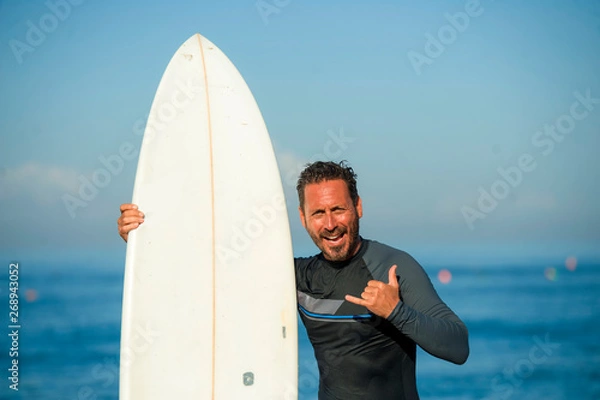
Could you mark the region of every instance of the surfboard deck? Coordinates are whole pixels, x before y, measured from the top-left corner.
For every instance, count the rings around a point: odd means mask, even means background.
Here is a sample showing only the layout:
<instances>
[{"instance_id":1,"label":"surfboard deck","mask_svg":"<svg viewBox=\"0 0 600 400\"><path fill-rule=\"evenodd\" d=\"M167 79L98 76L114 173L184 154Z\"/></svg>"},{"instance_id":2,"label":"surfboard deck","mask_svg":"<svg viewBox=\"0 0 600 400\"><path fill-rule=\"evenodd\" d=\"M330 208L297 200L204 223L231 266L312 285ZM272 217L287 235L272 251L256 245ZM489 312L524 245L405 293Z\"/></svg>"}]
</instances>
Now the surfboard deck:
<instances>
[{"instance_id":1,"label":"surfboard deck","mask_svg":"<svg viewBox=\"0 0 600 400\"><path fill-rule=\"evenodd\" d=\"M294 267L288 218L279 172L270 139L258 106L244 80L230 60L209 40L196 33L177 50L166 69L152 105L141 148L132 199L145 214L145 223L129 234L126 257L122 318L120 396L121 400L188 399L297 399L297 327Z\"/></svg>"}]
</instances>

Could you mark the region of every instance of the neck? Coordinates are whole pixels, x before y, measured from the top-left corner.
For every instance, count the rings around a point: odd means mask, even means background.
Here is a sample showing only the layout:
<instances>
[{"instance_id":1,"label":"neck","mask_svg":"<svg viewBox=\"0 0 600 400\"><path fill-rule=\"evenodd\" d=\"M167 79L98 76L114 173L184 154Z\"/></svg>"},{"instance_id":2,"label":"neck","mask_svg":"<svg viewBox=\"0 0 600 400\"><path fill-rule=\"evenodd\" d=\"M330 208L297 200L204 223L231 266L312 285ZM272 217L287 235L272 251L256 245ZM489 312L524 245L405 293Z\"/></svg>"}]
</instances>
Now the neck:
<instances>
[{"instance_id":1,"label":"neck","mask_svg":"<svg viewBox=\"0 0 600 400\"><path fill-rule=\"evenodd\" d=\"M357 238L356 245L355 243L355 248L352 252L352 254L350 254L349 258L354 257L359 251L362 244L362 241L360 235Z\"/></svg>"}]
</instances>

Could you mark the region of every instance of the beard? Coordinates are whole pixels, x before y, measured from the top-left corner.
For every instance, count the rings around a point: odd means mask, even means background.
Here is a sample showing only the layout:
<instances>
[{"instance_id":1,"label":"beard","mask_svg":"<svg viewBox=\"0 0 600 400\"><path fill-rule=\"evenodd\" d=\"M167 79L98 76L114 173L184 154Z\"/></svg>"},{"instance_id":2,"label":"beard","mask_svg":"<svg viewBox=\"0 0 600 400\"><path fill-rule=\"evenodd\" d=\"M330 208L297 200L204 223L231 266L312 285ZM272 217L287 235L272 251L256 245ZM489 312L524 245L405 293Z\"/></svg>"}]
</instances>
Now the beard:
<instances>
[{"instance_id":1,"label":"beard","mask_svg":"<svg viewBox=\"0 0 600 400\"><path fill-rule=\"evenodd\" d=\"M321 234L314 232L309 232L312 240L322 252L326 260L336 262L345 261L351 258L356 252L360 243L359 238L359 219L357 214L348 227L338 227L332 231L324 230ZM326 237L335 237L337 236L343 236L343 242L338 245L328 245Z\"/></svg>"}]
</instances>

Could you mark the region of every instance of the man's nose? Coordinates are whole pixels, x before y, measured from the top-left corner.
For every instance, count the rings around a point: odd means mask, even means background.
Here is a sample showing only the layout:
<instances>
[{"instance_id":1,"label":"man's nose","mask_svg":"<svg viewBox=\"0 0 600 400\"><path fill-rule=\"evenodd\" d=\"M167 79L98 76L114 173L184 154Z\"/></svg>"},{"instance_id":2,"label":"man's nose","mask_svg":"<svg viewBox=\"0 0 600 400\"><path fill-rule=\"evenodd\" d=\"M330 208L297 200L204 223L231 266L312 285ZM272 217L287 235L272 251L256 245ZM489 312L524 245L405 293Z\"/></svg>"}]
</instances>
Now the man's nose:
<instances>
[{"instance_id":1,"label":"man's nose","mask_svg":"<svg viewBox=\"0 0 600 400\"><path fill-rule=\"evenodd\" d=\"M330 213L329 212L326 216L325 226L327 230L331 231L335 229L336 225L336 221L334 216Z\"/></svg>"}]
</instances>

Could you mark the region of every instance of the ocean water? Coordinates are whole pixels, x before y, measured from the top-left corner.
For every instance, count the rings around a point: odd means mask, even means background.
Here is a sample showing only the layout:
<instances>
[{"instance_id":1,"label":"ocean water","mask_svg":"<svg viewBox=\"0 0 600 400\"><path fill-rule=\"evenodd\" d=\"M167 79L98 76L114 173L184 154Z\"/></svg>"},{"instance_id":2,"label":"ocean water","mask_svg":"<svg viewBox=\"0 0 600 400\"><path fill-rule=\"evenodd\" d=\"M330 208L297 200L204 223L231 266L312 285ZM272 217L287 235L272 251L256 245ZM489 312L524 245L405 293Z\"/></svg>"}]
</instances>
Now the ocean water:
<instances>
[{"instance_id":1,"label":"ocean water","mask_svg":"<svg viewBox=\"0 0 600 400\"><path fill-rule=\"evenodd\" d=\"M600 399L600 264L581 263L568 270L560 259L552 268L550 264L528 265L501 265L494 267L445 267L451 274L451 281L443 285L438 278L439 268L429 266L427 270L442 299L463 319L469 328L471 354L466 364L459 366L437 359L420 350L418 356L418 387L422 399L468 400L473 399ZM9 389L10 345L8 322L8 272L0 275L0 296L6 312L2 313L6 332L0 340L0 370L5 371L0 390L0 399L86 400L93 399L117 399L121 302L123 269L97 261L95 267L75 263L71 265L20 263L19 344L19 392ZM301 326L299 344L299 398L303 400L316 399L318 377L311 347Z\"/></svg>"}]
</instances>

